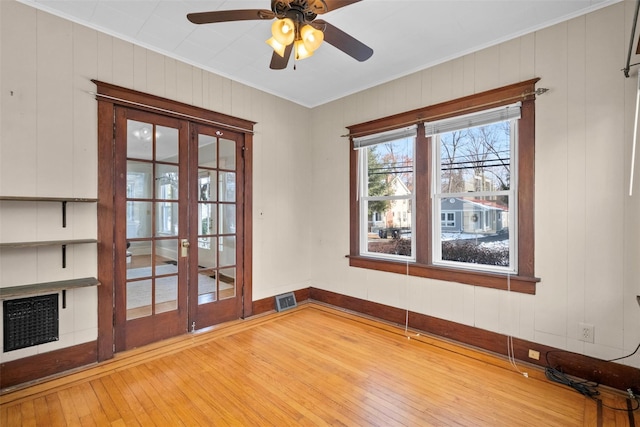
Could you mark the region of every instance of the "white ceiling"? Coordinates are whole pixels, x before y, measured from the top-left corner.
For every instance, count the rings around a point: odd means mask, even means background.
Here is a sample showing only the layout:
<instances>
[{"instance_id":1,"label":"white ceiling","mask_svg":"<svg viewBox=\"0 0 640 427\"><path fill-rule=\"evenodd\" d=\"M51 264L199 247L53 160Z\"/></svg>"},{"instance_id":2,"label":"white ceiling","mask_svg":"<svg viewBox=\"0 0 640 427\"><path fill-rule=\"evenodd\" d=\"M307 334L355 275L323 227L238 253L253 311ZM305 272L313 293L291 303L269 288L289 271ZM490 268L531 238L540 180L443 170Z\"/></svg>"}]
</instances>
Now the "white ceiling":
<instances>
[{"instance_id":1,"label":"white ceiling","mask_svg":"<svg viewBox=\"0 0 640 427\"><path fill-rule=\"evenodd\" d=\"M325 42L311 58L296 62L295 71L292 58L286 70L270 70L269 65L273 51L264 41L270 37L271 21L243 21L202 25L191 24L185 17L187 13L234 9L271 9L269 0L20 0L24 3L253 87L308 107L313 107L437 64L586 13L619 1L612 0L365 0L318 16L373 48L374 54L367 62L359 62Z\"/></svg>"}]
</instances>

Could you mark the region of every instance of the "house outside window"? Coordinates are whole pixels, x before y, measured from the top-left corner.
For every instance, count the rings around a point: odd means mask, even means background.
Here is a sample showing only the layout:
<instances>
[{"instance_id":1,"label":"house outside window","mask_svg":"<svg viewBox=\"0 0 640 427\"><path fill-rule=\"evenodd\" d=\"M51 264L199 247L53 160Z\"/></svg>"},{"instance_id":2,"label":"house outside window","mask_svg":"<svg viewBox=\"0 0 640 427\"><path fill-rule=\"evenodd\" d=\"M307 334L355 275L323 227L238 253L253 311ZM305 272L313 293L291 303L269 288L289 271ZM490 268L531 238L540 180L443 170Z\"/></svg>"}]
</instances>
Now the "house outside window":
<instances>
[{"instance_id":1,"label":"house outside window","mask_svg":"<svg viewBox=\"0 0 640 427\"><path fill-rule=\"evenodd\" d=\"M351 218L349 262L352 266L535 294L534 258L534 220L535 86L538 78L519 83L348 127L352 143L351 166Z\"/></svg>"}]
</instances>

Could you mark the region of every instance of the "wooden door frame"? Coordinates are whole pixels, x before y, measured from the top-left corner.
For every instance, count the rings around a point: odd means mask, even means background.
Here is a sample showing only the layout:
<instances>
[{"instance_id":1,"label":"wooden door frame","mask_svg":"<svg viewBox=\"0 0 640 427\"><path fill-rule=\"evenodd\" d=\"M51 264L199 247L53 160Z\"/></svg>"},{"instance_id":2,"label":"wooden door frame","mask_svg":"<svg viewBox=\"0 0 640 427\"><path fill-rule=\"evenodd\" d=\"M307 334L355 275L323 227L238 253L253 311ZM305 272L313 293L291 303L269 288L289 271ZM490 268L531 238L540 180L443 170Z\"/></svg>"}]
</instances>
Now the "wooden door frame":
<instances>
[{"instance_id":1,"label":"wooden door frame","mask_svg":"<svg viewBox=\"0 0 640 427\"><path fill-rule=\"evenodd\" d=\"M252 315L252 163L253 129L255 122L215 112L194 106L128 89L96 80L91 80L97 86L98 116L98 222L98 279L102 285L98 287L98 361L112 358L114 353L114 304L115 232L114 228L115 210L114 198L115 190L115 166L114 161L115 139L115 109L116 105L165 115L203 124L215 126L244 134L245 187L242 195L244 207L243 225L244 231L243 241L244 283L238 285L243 288L242 318Z\"/></svg>"}]
</instances>

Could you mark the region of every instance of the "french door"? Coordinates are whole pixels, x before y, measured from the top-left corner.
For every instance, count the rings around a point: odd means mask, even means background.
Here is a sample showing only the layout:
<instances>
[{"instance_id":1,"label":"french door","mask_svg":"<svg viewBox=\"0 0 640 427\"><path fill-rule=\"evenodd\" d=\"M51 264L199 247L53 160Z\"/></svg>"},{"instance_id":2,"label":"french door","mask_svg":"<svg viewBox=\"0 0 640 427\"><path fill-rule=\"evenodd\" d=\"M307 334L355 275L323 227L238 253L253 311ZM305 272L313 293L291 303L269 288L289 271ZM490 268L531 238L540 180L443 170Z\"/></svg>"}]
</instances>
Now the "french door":
<instances>
[{"instance_id":1,"label":"french door","mask_svg":"<svg viewBox=\"0 0 640 427\"><path fill-rule=\"evenodd\" d=\"M114 328L115 351L121 351L242 316L243 274L243 226L244 204L241 195L244 187L243 134L186 120L118 106L115 111L114 253L115 257L114 286L115 315Z\"/></svg>"}]
</instances>

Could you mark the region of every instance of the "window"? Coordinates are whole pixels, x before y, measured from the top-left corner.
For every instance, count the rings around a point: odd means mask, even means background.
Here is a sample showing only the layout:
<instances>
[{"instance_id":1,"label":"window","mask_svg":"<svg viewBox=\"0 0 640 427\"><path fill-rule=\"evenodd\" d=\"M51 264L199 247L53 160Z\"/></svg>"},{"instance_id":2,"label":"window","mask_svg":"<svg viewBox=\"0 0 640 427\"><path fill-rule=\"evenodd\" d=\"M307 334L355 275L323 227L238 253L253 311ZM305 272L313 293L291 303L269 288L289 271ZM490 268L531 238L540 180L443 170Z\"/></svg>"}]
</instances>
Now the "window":
<instances>
[{"instance_id":1,"label":"window","mask_svg":"<svg viewBox=\"0 0 640 427\"><path fill-rule=\"evenodd\" d=\"M535 85L537 78L527 81L447 102L349 127L353 148L351 156L351 214L350 265L360 267L483 286L535 294L534 262L533 197L534 193Z\"/></svg>"},{"instance_id":2,"label":"window","mask_svg":"<svg viewBox=\"0 0 640 427\"><path fill-rule=\"evenodd\" d=\"M449 212L443 211L441 214L441 227L444 228L450 228L455 227L455 212ZM451 198L453 199L449 199L455 201L455 199Z\"/></svg>"},{"instance_id":3,"label":"window","mask_svg":"<svg viewBox=\"0 0 640 427\"><path fill-rule=\"evenodd\" d=\"M434 219L441 215L442 221L434 223L433 242L433 263L488 271L516 273L516 261L515 233L509 231L518 224L512 217L515 211L516 189L513 177L517 176L517 166L513 155L517 142L517 127L520 117L520 102L496 108L427 123L425 127L425 135L432 138L434 180L432 206ZM462 219L456 228L453 219L456 213ZM451 217L445 220L440 213L447 209L454 212L446 212Z\"/></svg>"},{"instance_id":4,"label":"window","mask_svg":"<svg viewBox=\"0 0 640 427\"><path fill-rule=\"evenodd\" d=\"M414 192L413 157L416 135L416 126L383 133L354 140L355 148L359 153L359 186L361 252L366 255L402 259L414 259L412 247L414 231L411 207L414 203Z\"/></svg>"}]
</instances>

